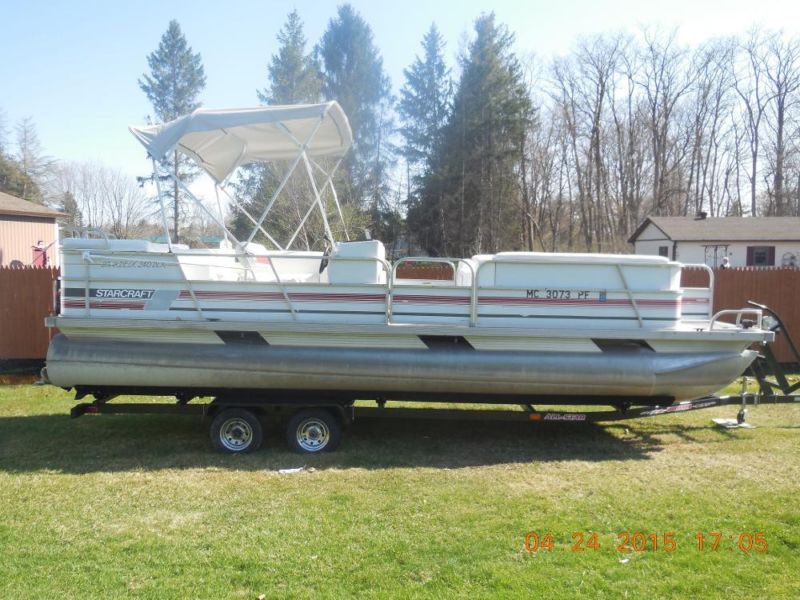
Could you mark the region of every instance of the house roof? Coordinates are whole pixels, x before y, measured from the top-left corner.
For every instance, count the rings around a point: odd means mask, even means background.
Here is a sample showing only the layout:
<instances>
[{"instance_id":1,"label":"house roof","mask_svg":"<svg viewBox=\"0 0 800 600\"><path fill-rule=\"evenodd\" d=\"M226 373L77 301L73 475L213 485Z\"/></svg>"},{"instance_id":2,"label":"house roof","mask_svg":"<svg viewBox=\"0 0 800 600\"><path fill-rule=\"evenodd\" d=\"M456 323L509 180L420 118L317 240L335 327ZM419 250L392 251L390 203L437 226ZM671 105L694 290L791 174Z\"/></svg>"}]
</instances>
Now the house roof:
<instances>
[{"instance_id":1,"label":"house roof","mask_svg":"<svg viewBox=\"0 0 800 600\"><path fill-rule=\"evenodd\" d=\"M39 217L49 217L54 219L67 216L65 213L31 202L0 191L0 214L5 215L13 215Z\"/></svg>"},{"instance_id":2,"label":"house roof","mask_svg":"<svg viewBox=\"0 0 800 600\"><path fill-rule=\"evenodd\" d=\"M722 242L743 241L800 241L800 217L725 217L700 219L693 217L661 217L653 216L645 219L627 241L633 244L651 223L673 241L718 241Z\"/></svg>"}]
</instances>

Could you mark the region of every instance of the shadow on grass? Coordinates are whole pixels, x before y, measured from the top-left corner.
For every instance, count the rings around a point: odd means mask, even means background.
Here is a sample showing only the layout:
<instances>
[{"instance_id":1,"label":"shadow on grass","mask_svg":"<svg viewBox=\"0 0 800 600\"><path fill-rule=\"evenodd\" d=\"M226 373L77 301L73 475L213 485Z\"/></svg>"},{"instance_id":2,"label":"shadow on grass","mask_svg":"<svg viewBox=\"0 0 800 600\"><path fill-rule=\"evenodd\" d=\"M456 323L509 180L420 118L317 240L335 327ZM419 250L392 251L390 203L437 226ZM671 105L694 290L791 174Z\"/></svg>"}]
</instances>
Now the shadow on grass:
<instances>
[{"instance_id":1,"label":"shadow on grass","mask_svg":"<svg viewBox=\"0 0 800 600\"><path fill-rule=\"evenodd\" d=\"M643 446L650 446L664 444L664 437L675 438L679 441L689 443L699 443L706 444L726 442L737 437L735 430L712 426L708 424L699 425L655 423L650 422L646 428L638 428L631 430L625 425L617 423L605 426L608 432L616 431L619 435L624 430L629 437L638 440Z\"/></svg>"},{"instance_id":2,"label":"shadow on grass","mask_svg":"<svg viewBox=\"0 0 800 600\"><path fill-rule=\"evenodd\" d=\"M216 467L251 470L269 470L307 465L319 468L359 468L376 469L398 467L456 468L551 461L643 460L662 449L658 436L627 434L591 424L537 424L511 422L431 421L398 419L357 421L344 434L342 445L336 452L314 456L294 454L287 450L283 431L275 424L266 425L264 447L251 455L233 456L219 454L212 449L208 436L208 423L197 417L114 415L73 420L61 415L0 417L0 471L19 472L46 470L74 473Z\"/></svg>"}]
</instances>

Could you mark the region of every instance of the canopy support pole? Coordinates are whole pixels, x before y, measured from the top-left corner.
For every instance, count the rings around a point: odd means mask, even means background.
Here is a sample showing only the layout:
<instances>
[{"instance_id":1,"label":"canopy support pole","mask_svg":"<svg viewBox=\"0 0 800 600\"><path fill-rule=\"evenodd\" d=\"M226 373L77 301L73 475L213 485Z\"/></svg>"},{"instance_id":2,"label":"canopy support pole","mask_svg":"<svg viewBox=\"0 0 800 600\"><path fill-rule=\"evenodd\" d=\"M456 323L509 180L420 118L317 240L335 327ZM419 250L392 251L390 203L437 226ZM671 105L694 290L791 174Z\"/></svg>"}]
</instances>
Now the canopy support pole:
<instances>
[{"instance_id":1,"label":"canopy support pole","mask_svg":"<svg viewBox=\"0 0 800 600\"><path fill-rule=\"evenodd\" d=\"M315 202L312 202L308 210L299 225L294 232L291 238L287 244L286 249L290 249L292 245L307 221L316 204ZM330 176L318 165L311 159L311 163L324 173L328 177L319 194L324 194L328 186L330 185L335 199L335 189L332 183L332 174L342 161L339 160L332 171ZM349 239L343 219L342 219L345 235L349 242ZM339 210L340 217L341 219L341 210Z\"/></svg>"},{"instance_id":2,"label":"canopy support pole","mask_svg":"<svg viewBox=\"0 0 800 600\"><path fill-rule=\"evenodd\" d=\"M285 248L280 245L262 226L258 224L257 220L245 209L243 205L236 200L224 187L219 186L219 188L232 203L252 222L278 250L283 251ZM236 240L238 244L238 240Z\"/></svg>"},{"instance_id":3,"label":"canopy support pole","mask_svg":"<svg viewBox=\"0 0 800 600\"><path fill-rule=\"evenodd\" d=\"M309 207L303 218L287 244L286 249L289 250L302 229L307 221L311 213L314 209L317 203L312 202Z\"/></svg>"},{"instance_id":4,"label":"canopy support pole","mask_svg":"<svg viewBox=\"0 0 800 600\"><path fill-rule=\"evenodd\" d=\"M322 202L311 167L309 160L304 150L302 154L307 173L316 201L316 202L320 209L326 235L328 238L331 244L333 244L334 240L327 217L325 208Z\"/></svg>"},{"instance_id":5,"label":"canopy support pole","mask_svg":"<svg viewBox=\"0 0 800 600\"><path fill-rule=\"evenodd\" d=\"M215 194L217 205L220 215L220 220L224 223L224 213L222 209L219 193L220 186L217 184L215 184ZM228 238L228 232L223 229L224 236L226 241L230 241Z\"/></svg>"},{"instance_id":6,"label":"canopy support pole","mask_svg":"<svg viewBox=\"0 0 800 600\"><path fill-rule=\"evenodd\" d=\"M225 234L231 237L231 239L236 240L235 236L228 230L223 221L219 220L214 213L205 206L189 189L182 181L171 172L168 174L192 199L212 220L217 225L223 230ZM239 247L243 250L242 244L238 243Z\"/></svg>"},{"instance_id":7,"label":"canopy support pole","mask_svg":"<svg viewBox=\"0 0 800 600\"><path fill-rule=\"evenodd\" d=\"M265 209L258 220L257 227L254 228L247 240L247 243L252 242L257 230L262 224L272 207L281 191L282 191L292 174L299 163L305 156L306 149L311 142L322 125L325 115L323 115L319 120L304 144L300 148L298 155L294 160L275 192L273 194Z\"/></svg>"},{"instance_id":8,"label":"canopy support pole","mask_svg":"<svg viewBox=\"0 0 800 600\"><path fill-rule=\"evenodd\" d=\"M349 234L347 230L347 226L344 218L336 189L332 182L332 178L341 163L343 159L340 158L328 174L319 164L312 160L312 164L324 174L327 178L321 192L323 193L328 185L330 185L333 197L342 225L346 241L350 241Z\"/></svg>"},{"instance_id":9,"label":"canopy support pole","mask_svg":"<svg viewBox=\"0 0 800 600\"><path fill-rule=\"evenodd\" d=\"M166 209L161 191L159 173L155 159L151 159L153 167L153 173L156 185L157 193L159 201L162 224L165 234L169 252L173 252L173 249L169 229L166 217Z\"/></svg>"}]
</instances>

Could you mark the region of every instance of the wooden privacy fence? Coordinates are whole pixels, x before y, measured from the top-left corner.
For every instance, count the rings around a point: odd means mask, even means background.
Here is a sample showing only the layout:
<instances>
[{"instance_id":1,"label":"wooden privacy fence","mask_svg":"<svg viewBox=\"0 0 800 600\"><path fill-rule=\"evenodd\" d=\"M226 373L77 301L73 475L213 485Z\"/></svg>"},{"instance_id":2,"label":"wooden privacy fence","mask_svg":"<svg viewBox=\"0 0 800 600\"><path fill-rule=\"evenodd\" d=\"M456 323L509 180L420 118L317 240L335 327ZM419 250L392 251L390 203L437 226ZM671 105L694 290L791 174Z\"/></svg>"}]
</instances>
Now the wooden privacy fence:
<instances>
[{"instance_id":1,"label":"wooden privacy fence","mask_svg":"<svg viewBox=\"0 0 800 600\"><path fill-rule=\"evenodd\" d=\"M58 269L52 268L30 267L16 268L0 267L0 360L35 359L43 359L46 355L48 345L52 335L52 331L44 326L44 318L53 312L53 283L59 275Z\"/></svg>"},{"instance_id":2,"label":"wooden privacy fence","mask_svg":"<svg viewBox=\"0 0 800 600\"><path fill-rule=\"evenodd\" d=\"M415 262L409 261L399 265L396 273L398 278L405 279L444 280L452 280L454 276L453 268L449 264L433 262Z\"/></svg>"},{"instance_id":3,"label":"wooden privacy fence","mask_svg":"<svg viewBox=\"0 0 800 600\"><path fill-rule=\"evenodd\" d=\"M53 312L53 283L59 275L58 269L46 268L30 268L14 269L0 266L0 360L13 359L44 359L52 331L44 327L44 318ZM745 267L715 270L714 310L745 308L747 300L753 300L771 307L780 314L790 332L800 341L800 268L757 268ZM398 268L398 277L409 279L453 279L453 270L449 265L433 263L405 263ZM703 269L683 269L682 285L688 287L707 287L708 275ZM784 362L795 362L782 334L774 348L779 359Z\"/></svg>"}]
</instances>

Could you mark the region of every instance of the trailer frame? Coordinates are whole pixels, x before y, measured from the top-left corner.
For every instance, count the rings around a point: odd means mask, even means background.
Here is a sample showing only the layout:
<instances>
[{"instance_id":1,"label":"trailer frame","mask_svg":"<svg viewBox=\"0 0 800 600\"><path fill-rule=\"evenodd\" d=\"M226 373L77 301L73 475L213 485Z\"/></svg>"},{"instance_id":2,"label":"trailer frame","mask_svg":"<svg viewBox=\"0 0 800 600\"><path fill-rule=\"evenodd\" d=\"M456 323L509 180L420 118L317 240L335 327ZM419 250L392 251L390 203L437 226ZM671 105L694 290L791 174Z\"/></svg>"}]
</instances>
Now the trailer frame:
<instances>
[{"instance_id":1,"label":"trailer frame","mask_svg":"<svg viewBox=\"0 0 800 600\"><path fill-rule=\"evenodd\" d=\"M800 403L800 395L763 394L754 392L736 395L712 396L660 406L625 407L611 410L586 411L538 410L530 404L520 404L524 410L460 408L431 408L387 407L385 401L376 401L376 406L356 406L352 404L324 403L279 403L268 401L237 401L190 403L178 401L174 403L113 403L104 399L86 403L78 403L71 409L70 416L76 418L86 415L131 414L171 414L210 417L223 409L236 408L252 410L266 415L288 413L302 409L314 408L339 411L345 424L349 424L360 418L445 419L508 421L523 421L536 423L559 422L609 422L635 419L687 412L730 405L739 405L744 408L761 404L785 404Z\"/></svg>"}]
</instances>

